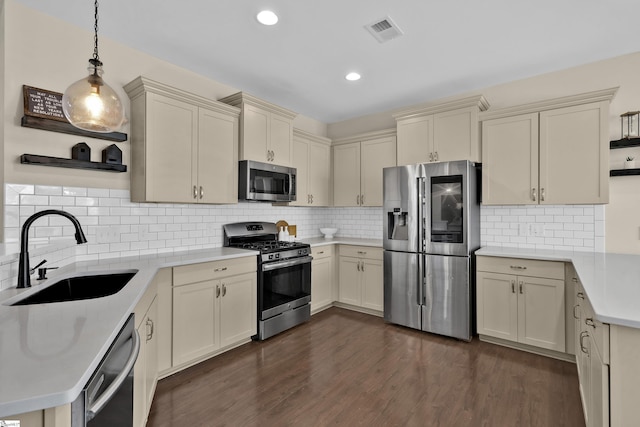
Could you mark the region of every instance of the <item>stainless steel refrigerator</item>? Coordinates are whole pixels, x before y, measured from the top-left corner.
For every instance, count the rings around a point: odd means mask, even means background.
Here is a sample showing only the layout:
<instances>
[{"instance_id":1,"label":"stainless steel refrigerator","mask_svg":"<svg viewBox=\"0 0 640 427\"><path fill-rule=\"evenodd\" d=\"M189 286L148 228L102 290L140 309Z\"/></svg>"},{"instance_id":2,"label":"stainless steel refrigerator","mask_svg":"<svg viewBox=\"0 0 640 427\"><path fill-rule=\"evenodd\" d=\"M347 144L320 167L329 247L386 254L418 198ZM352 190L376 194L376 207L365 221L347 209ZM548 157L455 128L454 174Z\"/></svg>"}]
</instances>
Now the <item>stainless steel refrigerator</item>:
<instances>
[{"instance_id":1,"label":"stainless steel refrigerator","mask_svg":"<svg viewBox=\"0 0 640 427\"><path fill-rule=\"evenodd\" d=\"M474 251L480 247L479 165L468 161L431 163L385 168L383 173L384 181L384 230L383 235L384 257L384 318L388 322L469 341L474 333Z\"/></svg>"}]
</instances>

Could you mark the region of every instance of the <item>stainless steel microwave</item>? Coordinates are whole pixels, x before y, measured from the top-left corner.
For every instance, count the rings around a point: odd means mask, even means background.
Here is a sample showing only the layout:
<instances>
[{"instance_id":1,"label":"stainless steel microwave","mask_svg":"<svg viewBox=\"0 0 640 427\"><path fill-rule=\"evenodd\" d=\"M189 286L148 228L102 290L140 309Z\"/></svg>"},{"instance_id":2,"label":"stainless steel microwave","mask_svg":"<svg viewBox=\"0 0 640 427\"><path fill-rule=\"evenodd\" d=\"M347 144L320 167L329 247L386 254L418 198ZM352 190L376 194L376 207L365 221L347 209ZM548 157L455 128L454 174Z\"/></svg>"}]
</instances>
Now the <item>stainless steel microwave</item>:
<instances>
[{"instance_id":1,"label":"stainless steel microwave","mask_svg":"<svg viewBox=\"0 0 640 427\"><path fill-rule=\"evenodd\" d=\"M249 160L244 160L239 162L239 185L238 196L239 200L245 201L289 202L296 200L296 169L272 164Z\"/></svg>"}]
</instances>

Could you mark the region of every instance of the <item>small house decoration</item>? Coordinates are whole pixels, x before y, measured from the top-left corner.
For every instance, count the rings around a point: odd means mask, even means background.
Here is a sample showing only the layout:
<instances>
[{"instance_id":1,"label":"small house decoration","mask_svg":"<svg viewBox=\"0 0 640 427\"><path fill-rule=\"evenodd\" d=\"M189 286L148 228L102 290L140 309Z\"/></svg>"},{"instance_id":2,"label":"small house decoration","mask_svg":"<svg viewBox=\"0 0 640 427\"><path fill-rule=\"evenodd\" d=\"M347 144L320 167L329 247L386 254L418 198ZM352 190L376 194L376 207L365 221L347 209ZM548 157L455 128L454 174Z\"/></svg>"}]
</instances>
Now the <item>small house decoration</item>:
<instances>
[{"instance_id":1,"label":"small house decoration","mask_svg":"<svg viewBox=\"0 0 640 427\"><path fill-rule=\"evenodd\" d=\"M631 111L633 112L628 112L621 115L621 120L622 138L628 138L626 139L636 138L640 137L640 133L639 129L640 123L640 111Z\"/></svg>"},{"instance_id":2,"label":"small house decoration","mask_svg":"<svg viewBox=\"0 0 640 427\"><path fill-rule=\"evenodd\" d=\"M72 159L86 161L91 161L91 149L85 142L80 142L72 147Z\"/></svg>"},{"instance_id":3,"label":"small house decoration","mask_svg":"<svg viewBox=\"0 0 640 427\"><path fill-rule=\"evenodd\" d=\"M122 164L122 152L114 143L104 149L102 152L102 162L109 164Z\"/></svg>"}]
</instances>

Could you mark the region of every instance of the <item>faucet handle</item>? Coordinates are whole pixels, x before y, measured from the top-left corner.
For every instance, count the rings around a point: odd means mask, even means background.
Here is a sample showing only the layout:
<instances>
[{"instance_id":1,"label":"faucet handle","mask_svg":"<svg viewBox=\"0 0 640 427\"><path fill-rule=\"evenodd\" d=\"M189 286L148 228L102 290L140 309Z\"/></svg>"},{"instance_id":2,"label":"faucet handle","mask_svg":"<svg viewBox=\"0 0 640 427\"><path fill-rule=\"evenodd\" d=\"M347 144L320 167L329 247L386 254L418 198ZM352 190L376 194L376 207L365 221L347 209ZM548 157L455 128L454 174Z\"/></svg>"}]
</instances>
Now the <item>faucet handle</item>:
<instances>
[{"instance_id":1,"label":"faucet handle","mask_svg":"<svg viewBox=\"0 0 640 427\"><path fill-rule=\"evenodd\" d=\"M47 262L47 261L48 260L44 259L34 267L30 269L30 274L32 274L41 266Z\"/></svg>"}]
</instances>

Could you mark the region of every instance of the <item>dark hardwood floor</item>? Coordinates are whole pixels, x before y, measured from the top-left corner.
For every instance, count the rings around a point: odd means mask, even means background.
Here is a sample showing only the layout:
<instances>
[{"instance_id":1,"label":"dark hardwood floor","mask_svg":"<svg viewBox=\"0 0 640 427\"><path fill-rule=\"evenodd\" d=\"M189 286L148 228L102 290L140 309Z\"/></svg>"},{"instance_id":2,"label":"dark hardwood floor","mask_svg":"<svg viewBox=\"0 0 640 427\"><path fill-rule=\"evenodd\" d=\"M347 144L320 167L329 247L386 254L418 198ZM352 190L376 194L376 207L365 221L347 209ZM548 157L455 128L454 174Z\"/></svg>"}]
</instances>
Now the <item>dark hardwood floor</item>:
<instances>
[{"instance_id":1,"label":"dark hardwood floor","mask_svg":"<svg viewBox=\"0 0 640 427\"><path fill-rule=\"evenodd\" d=\"M160 381L150 413L148 427L243 426L319 426L335 425L356 426L584 426L575 364L481 342L477 338L468 343L388 324L380 318L337 308L332 308L312 317L311 321L263 342L252 342Z\"/></svg>"}]
</instances>

